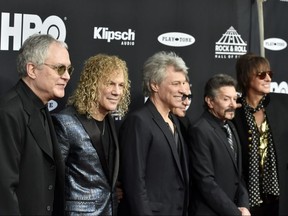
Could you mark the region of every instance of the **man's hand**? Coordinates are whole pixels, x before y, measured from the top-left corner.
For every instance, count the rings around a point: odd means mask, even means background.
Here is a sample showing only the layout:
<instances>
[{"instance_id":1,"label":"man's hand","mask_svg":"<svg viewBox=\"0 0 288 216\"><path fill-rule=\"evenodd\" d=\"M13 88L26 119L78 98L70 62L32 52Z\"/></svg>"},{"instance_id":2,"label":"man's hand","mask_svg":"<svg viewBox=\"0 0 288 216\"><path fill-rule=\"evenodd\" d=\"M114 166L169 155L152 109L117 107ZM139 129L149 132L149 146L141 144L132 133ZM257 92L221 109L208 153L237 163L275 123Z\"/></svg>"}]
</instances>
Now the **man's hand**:
<instances>
[{"instance_id":1,"label":"man's hand","mask_svg":"<svg viewBox=\"0 0 288 216\"><path fill-rule=\"evenodd\" d=\"M248 209L244 207L238 207L238 208L241 212L242 216L251 216L251 215Z\"/></svg>"},{"instance_id":2,"label":"man's hand","mask_svg":"<svg viewBox=\"0 0 288 216\"><path fill-rule=\"evenodd\" d=\"M119 204L122 198L123 200L123 190L120 182L118 181L117 180L116 187L116 193L117 199Z\"/></svg>"}]
</instances>

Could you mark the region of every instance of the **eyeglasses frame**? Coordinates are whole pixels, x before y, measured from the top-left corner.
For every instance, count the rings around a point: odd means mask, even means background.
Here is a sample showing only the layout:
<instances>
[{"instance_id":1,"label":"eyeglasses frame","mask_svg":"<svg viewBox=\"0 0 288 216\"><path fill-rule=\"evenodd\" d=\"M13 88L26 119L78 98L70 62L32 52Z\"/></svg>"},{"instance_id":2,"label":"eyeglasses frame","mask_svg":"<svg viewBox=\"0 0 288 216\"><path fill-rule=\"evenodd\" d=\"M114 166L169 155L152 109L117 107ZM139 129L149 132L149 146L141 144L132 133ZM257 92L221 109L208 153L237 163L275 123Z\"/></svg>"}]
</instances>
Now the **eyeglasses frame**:
<instances>
[{"instance_id":1,"label":"eyeglasses frame","mask_svg":"<svg viewBox=\"0 0 288 216\"><path fill-rule=\"evenodd\" d=\"M66 67L65 65L53 65L45 63L42 64L45 65L54 70L57 71L58 75L61 76L67 71L70 76L73 74L74 68L74 67L70 65L71 66ZM65 69L64 71L63 69L64 67ZM63 72L61 71L63 70Z\"/></svg>"},{"instance_id":2,"label":"eyeglasses frame","mask_svg":"<svg viewBox=\"0 0 288 216\"><path fill-rule=\"evenodd\" d=\"M275 74L270 70L266 71L260 71L256 73L256 78L257 76L260 80L264 80L266 78L267 74L268 74L271 79L273 78L273 74Z\"/></svg>"},{"instance_id":3,"label":"eyeglasses frame","mask_svg":"<svg viewBox=\"0 0 288 216\"><path fill-rule=\"evenodd\" d=\"M189 95L183 94L182 97L182 101L184 101L188 98L189 101L191 101L193 96L193 94L187 94Z\"/></svg>"}]
</instances>

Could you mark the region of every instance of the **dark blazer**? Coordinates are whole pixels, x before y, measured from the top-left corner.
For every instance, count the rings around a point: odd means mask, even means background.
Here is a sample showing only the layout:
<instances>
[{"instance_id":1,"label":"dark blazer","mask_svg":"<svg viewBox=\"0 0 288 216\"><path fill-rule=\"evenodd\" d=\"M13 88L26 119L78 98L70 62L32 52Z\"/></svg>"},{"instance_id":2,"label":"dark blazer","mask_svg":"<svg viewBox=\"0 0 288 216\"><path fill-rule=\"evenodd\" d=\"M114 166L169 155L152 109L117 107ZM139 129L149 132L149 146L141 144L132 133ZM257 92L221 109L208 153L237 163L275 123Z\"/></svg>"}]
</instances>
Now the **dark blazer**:
<instances>
[{"instance_id":1,"label":"dark blazer","mask_svg":"<svg viewBox=\"0 0 288 216\"><path fill-rule=\"evenodd\" d=\"M105 124L109 125L111 136L111 144L113 144L115 149L113 169L111 177L101 140L101 133L93 117L89 119L85 115L81 115L77 113L74 107L70 106L58 113L52 116L55 127L65 166L65 215L85 214L90 215L116 215L116 209L118 204L115 191L119 168L119 152L118 139L113 119L110 114L105 117Z\"/></svg>"},{"instance_id":2,"label":"dark blazer","mask_svg":"<svg viewBox=\"0 0 288 216\"><path fill-rule=\"evenodd\" d=\"M194 195L191 199L195 215L228 215L241 215L241 213L238 209L238 207L244 207L248 208L248 195L241 178L242 174L241 163L241 155L239 138L232 123L228 121L236 142L237 150L237 161L234 159L231 147L229 145L225 132L221 126L221 121L207 111L205 111L197 122L189 129L191 137L192 165L193 169L191 174L194 180Z\"/></svg>"},{"instance_id":3,"label":"dark blazer","mask_svg":"<svg viewBox=\"0 0 288 216\"><path fill-rule=\"evenodd\" d=\"M277 163L280 188L279 209L279 215L288 215L288 188L287 184L288 180L288 123L288 95L284 94L270 93L267 97L264 105L266 113L267 118L269 123L272 134L273 139L276 152ZM239 136L241 140L243 157L243 167L244 177L247 182L248 180L249 160L248 153L249 137L248 130L248 126L245 119L245 115L243 107L236 111L236 115L234 120Z\"/></svg>"},{"instance_id":4,"label":"dark blazer","mask_svg":"<svg viewBox=\"0 0 288 216\"><path fill-rule=\"evenodd\" d=\"M182 137L181 132L179 138L182 144L182 162L178 155L173 135L168 126L152 102L148 99L144 106L140 109L132 113L128 114L121 127L119 132L121 152L121 179L123 184L125 200L128 202L128 207L132 215L182 215L183 211L185 216L187 211L188 191L189 176L188 175L188 163L187 148ZM173 116L173 120L180 132L180 127L177 119Z\"/></svg>"},{"instance_id":5,"label":"dark blazer","mask_svg":"<svg viewBox=\"0 0 288 216\"><path fill-rule=\"evenodd\" d=\"M54 215L63 215L64 177L64 167L62 163L61 153L58 147L57 140L51 120L50 115L47 117L50 124L50 129L53 148L53 153L48 146L48 142L45 134L45 130L41 120L40 111L35 107L34 103L27 93L27 88L21 80L13 89L6 94L6 96L1 98L0 107L0 171L1 175L0 182L0 215L51 215L54 201Z\"/></svg>"}]
</instances>

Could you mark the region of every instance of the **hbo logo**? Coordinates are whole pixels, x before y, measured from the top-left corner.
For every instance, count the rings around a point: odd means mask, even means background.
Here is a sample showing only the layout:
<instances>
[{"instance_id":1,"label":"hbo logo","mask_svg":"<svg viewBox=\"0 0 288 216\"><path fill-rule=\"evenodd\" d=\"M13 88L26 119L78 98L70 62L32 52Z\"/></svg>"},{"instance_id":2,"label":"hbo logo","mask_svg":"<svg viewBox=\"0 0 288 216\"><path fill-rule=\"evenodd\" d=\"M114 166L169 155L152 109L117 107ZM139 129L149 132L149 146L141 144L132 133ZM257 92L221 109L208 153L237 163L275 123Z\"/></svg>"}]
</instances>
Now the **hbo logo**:
<instances>
[{"instance_id":1,"label":"hbo logo","mask_svg":"<svg viewBox=\"0 0 288 216\"><path fill-rule=\"evenodd\" d=\"M31 35L37 33L45 34L49 34L56 38L60 40L65 41L66 37L66 28L64 22L57 16L53 15L48 17L42 22L41 18L37 15L33 14L23 14L15 13L13 19L14 22L10 24L10 16L13 16L9 13L4 13L4 11L1 15L1 23L0 42L1 40L0 46L0 50L9 50L11 40L9 40L10 37L13 38L13 42L12 47L13 50L19 50L23 42Z\"/></svg>"}]
</instances>

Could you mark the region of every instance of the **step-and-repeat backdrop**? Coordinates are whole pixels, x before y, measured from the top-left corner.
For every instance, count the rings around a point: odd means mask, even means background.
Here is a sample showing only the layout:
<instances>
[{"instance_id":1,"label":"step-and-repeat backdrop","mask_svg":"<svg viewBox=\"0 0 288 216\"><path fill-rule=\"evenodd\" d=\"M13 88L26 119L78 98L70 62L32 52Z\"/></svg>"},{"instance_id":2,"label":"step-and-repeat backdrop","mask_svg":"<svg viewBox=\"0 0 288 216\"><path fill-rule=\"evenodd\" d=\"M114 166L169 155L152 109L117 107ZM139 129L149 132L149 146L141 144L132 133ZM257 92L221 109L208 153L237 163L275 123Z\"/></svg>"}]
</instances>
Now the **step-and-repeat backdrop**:
<instances>
[{"instance_id":1,"label":"step-and-repeat backdrop","mask_svg":"<svg viewBox=\"0 0 288 216\"><path fill-rule=\"evenodd\" d=\"M28 36L37 32L50 34L59 39L63 40L68 44L72 63L76 69L66 90L65 98L49 103L51 112L57 112L65 106L67 98L72 92L78 81L80 72L84 62L89 57L98 53L116 54L127 62L132 86L131 90L132 100L130 111L142 105L144 100L142 93L141 71L144 61L154 53L163 50L175 52L183 58L189 68L189 75L192 85L193 99L187 115L193 120L201 114L202 110L204 85L208 78L217 73L227 73L235 77L235 63L237 59L248 51L259 52L259 35L257 6L256 1L246 0L136 0L83 0L79 1L69 0L0 0L0 94L4 93L17 82L16 59L17 53L23 42ZM271 87L271 91L288 93L287 81L288 77L286 72L288 67L287 52L288 30L287 26L288 6L288 0L268 0L263 3L265 39L264 44L266 57L271 61L272 69L276 74ZM116 114L115 119L119 119Z\"/></svg>"}]
</instances>

